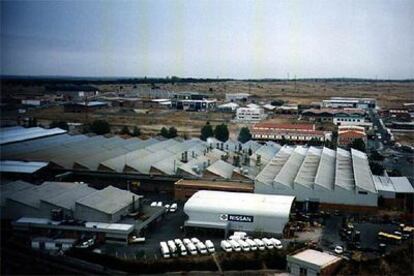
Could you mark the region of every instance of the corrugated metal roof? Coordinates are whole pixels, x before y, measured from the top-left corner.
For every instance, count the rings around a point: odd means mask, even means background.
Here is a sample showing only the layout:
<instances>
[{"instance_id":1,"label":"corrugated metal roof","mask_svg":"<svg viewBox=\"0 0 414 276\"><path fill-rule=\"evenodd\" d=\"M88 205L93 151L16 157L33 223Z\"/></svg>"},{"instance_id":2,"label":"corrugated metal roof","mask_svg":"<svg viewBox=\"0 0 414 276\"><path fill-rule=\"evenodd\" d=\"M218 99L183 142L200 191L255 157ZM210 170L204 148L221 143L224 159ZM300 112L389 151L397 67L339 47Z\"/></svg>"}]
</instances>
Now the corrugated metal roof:
<instances>
[{"instance_id":1,"label":"corrugated metal roof","mask_svg":"<svg viewBox=\"0 0 414 276\"><path fill-rule=\"evenodd\" d=\"M261 157L261 161L264 163L266 163L270 161L277 153L281 148L282 147L278 144L274 143L275 144L267 144L262 146L254 152L250 159L257 160L257 156L260 155Z\"/></svg>"},{"instance_id":2,"label":"corrugated metal roof","mask_svg":"<svg viewBox=\"0 0 414 276\"><path fill-rule=\"evenodd\" d=\"M336 162L335 177L335 186L339 186L345 189L350 190L354 190L355 188L355 184L353 171L353 167L351 155L349 152L340 148L337 148Z\"/></svg>"},{"instance_id":3,"label":"corrugated metal roof","mask_svg":"<svg viewBox=\"0 0 414 276\"><path fill-rule=\"evenodd\" d=\"M312 147L310 147L294 181L295 185L302 185L306 187L313 188L314 183L317 172L319 165L322 152L322 150L318 148Z\"/></svg>"},{"instance_id":4,"label":"corrugated metal roof","mask_svg":"<svg viewBox=\"0 0 414 276\"><path fill-rule=\"evenodd\" d=\"M9 195L28 189L30 189L34 187L34 185L24 181L19 181L21 180L17 181L11 182L4 184L0 185L0 190L1 206L3 206L5 205L5 201Z\"/></svg>"},{"instance_id":5,"label":"corrugated metal roof","mask_svg":"<svg viewBox=\"0 0 414 276\"><path fill-rule=\"evenodd\" d=\"M46 162L33 162L17 161L7 160L3 160L1 161L0 162L0 172L15 173L31 174L34 173L39 170L46 167L50 163Z\"/></svg>"},{"instance_id":6,"label":"corrugated metal roof","mask_svg":"<svg viewBox=\"0 0 414 276\"><path fill-rule=\"evenodd\" d=\"M327 189L329 190L333 190L335 181L336 156L336 152L334 150L324 147L322 151L319 164L315 178L314 184Z\"/></svg>"},{"instance_id":7,"label":"corrugated metal roof","mask_svg":"<svg viewBox=\"0 0 414 276\"><path fill-rule=\"evenodd\" d=\"M72 189L65 191L59 195L52 197L43 198L42 201L52 204L59 207L74 211L75 207L75 203L78 199L89 195L97 191L96 189L90 187L86 184L79 184L78 186Z\"/></svg>"},{"instance_id":8,"label":"corrugated metal roof","mask_svg":"<svg viewBox=\"0 0 414 276\"><path fill-rule=\"evenodd\" d=\"M226 179L230 179L232 177L235 167L232 165L222 160L217 160L217 161L210 165L206 170L218 176Z\"/></svg>"},{"instance_id":9,"label":"corrugated metal roof","mask_svg":"<svg viewBox=\"0 0 414 276\"><path fill-rule=\"evenodd\" d=\"M399 193L414 193L414 189L407 177L390 177L391 182L392 182L396 192Z\"/></svg>"},{"instance_id":10,"label":"corrugated metal roof","mask_svg":"<svg viewBox=\"0 0 414 276\"><path fill-rule=\"evenodd\" d=\"M274 180L275 183L284 185L293 188L294 180L299 170L308 150L308 148L300 146L297 146L293 152L275 177Z\"/></svg>"},{"instance_id":11,"label":"corrugated metal roof","mask_svg":"<svg viewBox=\"0 0 414 276\"><path fill-rule=\"evenodd\" d=\"M375 193L377 192L373 180L372 175L369 164L367 155L364 153L360 151L353 149L351 149L352 160L354 175L355 183L358 188Z\"/></svg>"},{"instance_id":12,"label":"corrugated metal roof","mask_svg":"<svg viewBox=\"0 0 414 276\"><path fill-rule=\"evenodd\" d=\"M133 198L138 199L143 197L125 190L122 190L112 186L107 187L90 194L77 200L76 203L83 205L88 207L111 215L131 204Z\"/></svg>"},{"instance_id":13,"label":"corrugated metal roof","mask_svg":"<svg viewBox=\"0 0 414 276\"><path fill-rule=\"evenodd\" d=\"M294 149L295 148L284 145L280 150L274 157L257 176L255 180L268 185L273 185L273 181L276 176L279 172L294 150Z\"/></svg>"},{"instance_id":14,"label":"corrugated metal roof","mask_svg":"<svg viewBox=\"0 0 414 276\"><path fill-rule=\"evenodd\" d=\"M17 142L43 137L62 134L66 133L68 131L58 128L46 129L39 127L26 128L22 127L14 127L10 128L0 128L0 144L4 144Z\"/></svg>"}]
</instances>

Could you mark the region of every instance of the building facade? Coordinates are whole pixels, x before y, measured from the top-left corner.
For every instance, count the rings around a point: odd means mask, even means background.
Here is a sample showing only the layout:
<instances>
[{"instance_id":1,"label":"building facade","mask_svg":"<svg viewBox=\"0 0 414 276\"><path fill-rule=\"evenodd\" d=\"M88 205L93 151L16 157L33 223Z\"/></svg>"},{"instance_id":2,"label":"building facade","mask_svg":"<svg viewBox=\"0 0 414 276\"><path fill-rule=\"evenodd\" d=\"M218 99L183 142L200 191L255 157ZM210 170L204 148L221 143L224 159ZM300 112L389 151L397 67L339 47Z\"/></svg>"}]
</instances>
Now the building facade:
<instances>
[{"instance_id":1,"label":"building facade","mask_svg":"<svg viewBox=\"0 0 414 276\"><path fill-rule=\"evenodd\" d=\"M254 108L242 107L241 107L236 110L236 120L241 121L254 122L261 121L263 118L264 120L264 111L262 108L258 108L252 107Z\"/></svg>"}]
</instances>

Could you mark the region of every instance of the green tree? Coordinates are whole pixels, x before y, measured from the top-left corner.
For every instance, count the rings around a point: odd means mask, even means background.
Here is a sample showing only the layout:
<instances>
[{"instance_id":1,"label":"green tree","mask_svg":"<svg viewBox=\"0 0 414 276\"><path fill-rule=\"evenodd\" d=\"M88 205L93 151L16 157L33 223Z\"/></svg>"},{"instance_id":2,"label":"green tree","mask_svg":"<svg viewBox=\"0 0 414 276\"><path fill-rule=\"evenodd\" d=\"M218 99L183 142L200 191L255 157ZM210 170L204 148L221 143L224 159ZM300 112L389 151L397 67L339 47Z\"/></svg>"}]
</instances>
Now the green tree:
<instances>
[{"instance_id":1,"label":"green tree","mask_svg":"<svg viewBox=\"0 0 414 276\"><path fill-rule=\"evenodd\" d=\"M214 135L213 129L209 122L208 122L202 127L201 132L200 140L206 141L208 137L213 137Z\"/></svg>"},{"instance_id":2,"label":"green tree","mask_svg":"<svg viewBox=\"0 0 414 276\"><path fill-rule=\"evenodd\" d=\"M91 124L90 131L91 131L98 135L102 135L110 132L110 126L108 122L104 120L96 120Z\"/></svg>"},{"instance_id":3,"label":"green tree","mask_svg":"<svg viewBox=\"0 0 414 276\"><path fill-rule=\"evenodd\" d=\"M168 128L163 127L160 132L160 135L166 138L169 138L169 133L167 129Z\"/></svg>"},{"instance_id":4,"label":"green tree","mask_svg":"<svg viewBox=\"0 0 414 276\"><path fill-rule=\"evenodd\" d=\"M141 135L141 131L136 125L133 130L132 135L133 136L137 137Z\"/></svg>"},{"instance_id":5,"label":"green tree","mask_svg":"<svg viewBox=\"0 0 414 276\"><path fill-rule=\"evenodd\" d=\"M127 126L123 126L123 127L120 132L120 134L125 135L129 135L130 133L130 132Z\"/></svg>"},{"instance_id":6,"label":"green tree","mask_svg":"<svg viewBox=\"0 0 414 276\"><path fill-rule=\"evenodd\" d=\"M70 129L69 128L68 123L64 121L53 121L50 125L49 127L52 128L58 128L66 130Z\"/></svg>"},{"instance_id":7,"label":"green tree","mask_svg":"<svg viewBox=\"0 0 414 276\"><path fill-rule=\"evenodd\" d=\"M246 143L247 141L251 140L252 136L248 127L242 127L239 133L238 140L239 141L242 143Z\"/></svg>"},{"instance_id":8,"label":"green tree","mask_svg":"<svg viewBox=\"0 0 414 276\"><path fill-rule=\"evenodd\" d=\"M352 140L354 141L349 144L349 147L360 151L365 152L365 143L362 139L358 138L359 139Z\"/></svg>"},{"instance_id":9,"label":"green tree","mask_svg":"<svg viewBox=\"0 0 414 276\"><path fill-rule=\"evenodd\" d=\"M170 127L168 131L168 138L173 138L177 137L177 129L174 127Z\"/></svg>"},{"instance_id":10,"label":"green tree","mask_svg":"<svg viewBox=\"0 0 414 276\"><path fill-rule=\"evenodd\" d=\"M227 125L223 124L222 124L216 126L214 132L215 138L219 140L220 141L224 142L228 140L229 136L229 131Z\"/></svg>"}]
</instances>

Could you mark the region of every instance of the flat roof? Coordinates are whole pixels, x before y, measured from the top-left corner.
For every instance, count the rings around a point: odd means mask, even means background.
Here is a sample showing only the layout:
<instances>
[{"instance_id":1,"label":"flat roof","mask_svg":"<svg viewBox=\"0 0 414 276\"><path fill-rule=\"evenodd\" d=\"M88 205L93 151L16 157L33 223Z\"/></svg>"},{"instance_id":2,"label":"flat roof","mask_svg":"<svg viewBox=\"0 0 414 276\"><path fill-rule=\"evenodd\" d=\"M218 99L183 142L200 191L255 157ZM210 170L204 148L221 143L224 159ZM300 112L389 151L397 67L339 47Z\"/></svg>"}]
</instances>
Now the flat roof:
<instances>
[{"instance_id":1,"label":"flat roof","mask_svg":"<svg viewBox=\"0 0 414 276\"><path fill-rule=\"evenodd\" d=\"M311 131L315 130L315 128L314 124L284 124L269 122L262 122L254 125L254 128L260 129L261 128L279 129L290 130L307 130Z\"/></svg>"},{"instance_id":2,"label":"flat roof","mask_svg":"<svg viewBox=\"0 0 414 276\"><path fill-rule=\"evenodd\" d=\"M247 192L251 191L251 193L254 189L254 185L253 182L247 182L225 181L218 181L200 180L196 179L192 180L184 179L180 179L174 184L176 185L190 187L198 188L203 187L207 188L228 189L233 189L244 190Z\"/></svg>"},{"instance_id":3,"label":"flat roof","mask_svg":"<svg viewBox=\"0 0 414 276\"><path fill-rule=\"evenodd\" d=\"M337 262L341 260L341 258L337 256L327 253L311 249L308 249L291 256L290 257L301 261L310 264L323 268L327 266Z\"/></svg>"},{"instance_id":4,"label":"flat roof","mask_svg":"<svg viewBox=\"0 0 414 276\"><path fill-rule=\"evenodd\" d=\"M48 166L49 162L29 162L21 161L7 160L4 160L0 161L0 172L6 173L17 173L32 174L45 167Z\"/></svg>"}]
</instances>

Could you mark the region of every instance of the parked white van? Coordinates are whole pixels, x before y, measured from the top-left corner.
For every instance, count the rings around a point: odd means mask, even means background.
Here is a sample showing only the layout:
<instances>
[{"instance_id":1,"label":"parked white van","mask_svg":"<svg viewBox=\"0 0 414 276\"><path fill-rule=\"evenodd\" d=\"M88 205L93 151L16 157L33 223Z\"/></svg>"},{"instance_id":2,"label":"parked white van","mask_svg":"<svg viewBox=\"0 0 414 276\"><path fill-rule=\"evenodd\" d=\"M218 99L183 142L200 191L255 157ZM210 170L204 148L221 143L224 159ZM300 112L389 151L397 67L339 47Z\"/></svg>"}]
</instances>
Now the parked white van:
<instances>
[{"instance_id":1,"label":"parked white van","mask_svg":"<svg viewBox=\"0 0 414 276\"><path fill-rule=\"evenodd\" d=\"M206 246L203 244L205 243L199 242L195 245L197 247L198 251L202 254L207 254L208 252Z\"/></svg>"},{"instance_id":2,"label":"parked white van","mask_svg":"<svg viewBox=\"0 0 414 276\"><path fill-rule=\"evenodd\" d=\"M209 253L213 253L215 252L215 248L213 242L210 240L206 240L205 242L205 246L206 246Z\"/></svg>"},{"instance_id":3,"label":"parked white van","mask_svg":"<svg viewBox=\"0 0 414 276\"><path fill-rule=\"evenodd\" d=\"M238 242L234 240L230 240L228 241L232 247L232 250L236 252L240 252L241 250L241 248Z\"/></svg>"},{"instance_id":4,"label":"parked white van","mask_svg":"<svg viewBox=\"0 0 414 276\"><path fill-rule=\"evenodd\" d=\"M248 243L242 240L240 240L236 242L240 243L239 244L242 250L246 252L250 251L250 247Z\"/></svg>"},{"instance_id":5,"label":"parked white van","mask_svg":"<svg viewBox=\"0 0 414 276\"><path fill-rule=\"evenodd\" d=\"M158 204L157 205L158 207L162 207L163 205L164 204L160 201L156 203Z\"/></svg>"},{"instance_id":6,"label":"parked white van","mask_svg":"<svg viewBox=\"0 0 414 276\"><path fill-rule=\"evenodd\" d=\"M160 242L160 246L161 254L163 258L170 258L171 256L169 249L166 242Z\"/></svg>"},{"instance_id":7,"label":"parked white van","mask_svg":"<svg viewBox=\"0 0 414 276\"><path fill-rule=\"evenodd\" d=\"M188 252L192 255L196 255L198 254L197 249L194 244L190 242L191 243L187 243L186 246L188 250Z\"/></svg>"},{"instance_id":8,"label":"parked white van","mask_svg":"<svg viewBox=\"0 0 414 276\"><path fill-rule=\"evenodd\" d=\"M265 245L266 248L268 249L272 249L274 248L274 244L273 243L270 239L266 238L263 238L262 240Z\"/></svg>"},{"instance_id":9,"label":"parked white van","mask_svg":"<svg viewBox=\"0 0 414 276\"><path fill-rule=\"evenodd\" d=\"M157 206L157 201L156 203L155 201L151 203L150 206L153 207Z\"/></svg>"},{"instance_id":10,"label":"parked white van","mask_svg":"<svg viewBox=\"0 0 414 276\"><path fill-rule=\"evenodd\" d=\"M241 238L241 239L245 239L247 237L247 233L246 232L236 231L233 233L233 236L237 236Z\"/></svg>"},{"instance_id":11,"label":"parked white van","mask_svg":"<svg viewBox=\"0 0 414 276\"><path fill-rule=\"evenodd\" d=\"M175 241L169 240L167 243L169 248L172 255L173 256L178 256L178 253L177 248L174 242Z\"/></svg>"},{"instance_id":12,"label":"parked white van","mask_svg":"<svg viewBox=\"0 0 414 276\"><path fill-rule=\"evenodd\" d=\"M251 251L255 251L259 248L257 248L257 244L251 239L246 239L245 241L248 245L249 243L250 249Z\"/></svg>"},{"instance_id":13,"label":"parked white van","mask_svg":"<svg viewBox=\"0 0 414 276\"><path fill-rule=\"evenodd\" d=\"M259 239L255 238L257 239L252 240L256 243L258 249L262 251L266 249L266 247L263 241Z\"/></svg>"},{"instance_id":14,"label":"parked white van","mask_svg":"<svg viewBox=\"0 0 414 276\"><path fill-rule=\"evenodd\" d=\"M169 209L169 212L176 212L178 208L177 203L173 203L173 205L172 203Z\"/></svg>"},{"instance_id":15,"label":"parked white van","mask_svg":"<svg viewBox=\"0 0 414 276\"><path fill-rule=\"evenodd\" d=\"M283 246L280 240L274 238L270 238L270 242L271 240L272 242L273 243L275 248L278 249L282 249L283 247Z\"/></svg>"},{"instance_id":16,"label":"parked white van","mask_svg":"<svg viewBox=\"0 0 414 276\"><path fill-rule=\"evenodd\" d=\"M187 250L184 244L183 243L179 243L181 244L178 244L179 251L181 255L182 256L186 256L188 254L187 251Z\"/></svg>"},{"instance_id":17,"label":"parked white van","mask_svg":"<svg viewBox=\"0 0 414 276\"><path fill-rule=\"evenodd\" d=\"M221 248L226 252L232 252L232 246L228 241L224 240L222 240L220 244Z\"/></svg>"},{"instance_id":18,"label":"parked white van","mask_svg":"<svg viewBox=\"0 0 414 276\"><path fill-rule=\"evenodd\" d=\"M201 241L197 238L193 237L192 239L191 237L191 242L195 245Z\"/></svg>"},{"instance_id":19,"label":"parked white van","mask_svg":"<svg viewBox=\"0 0 414 276\"><path fill-rule=\"evenodd\" d=\"M192 243L190 239L186 238L184 238L183 241L184 244L186 245L190 243Z\"/></svg>"}]
</instances>

